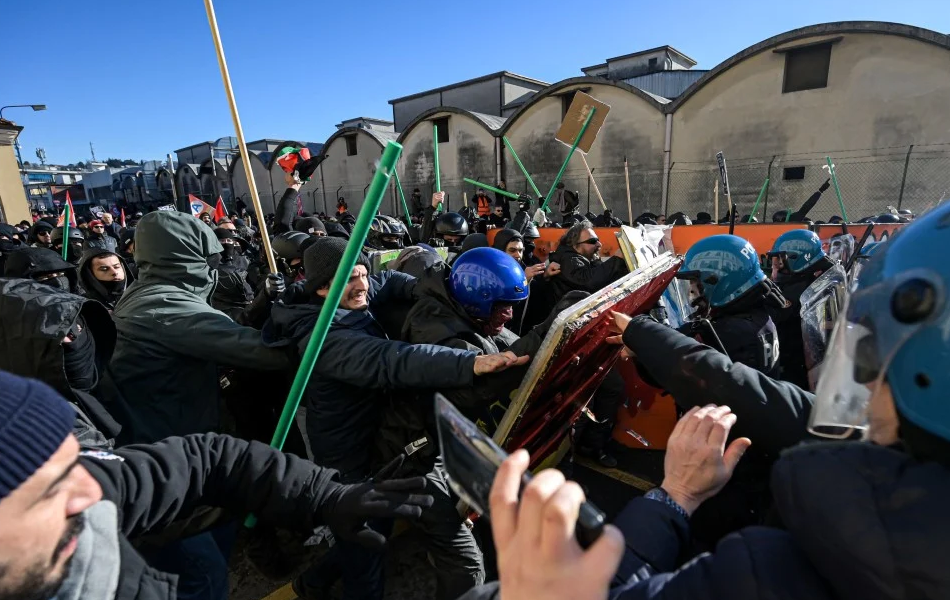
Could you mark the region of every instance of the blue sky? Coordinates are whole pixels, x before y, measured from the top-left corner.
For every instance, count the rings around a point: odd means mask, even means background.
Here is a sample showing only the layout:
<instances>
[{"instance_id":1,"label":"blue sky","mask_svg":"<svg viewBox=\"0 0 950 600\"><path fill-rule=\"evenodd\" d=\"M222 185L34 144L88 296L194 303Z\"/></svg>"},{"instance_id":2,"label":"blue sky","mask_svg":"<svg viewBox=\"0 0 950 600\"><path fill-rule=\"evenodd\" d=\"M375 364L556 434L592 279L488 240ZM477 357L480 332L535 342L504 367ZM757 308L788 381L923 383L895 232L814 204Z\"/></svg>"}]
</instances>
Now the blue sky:
<instances>
[{"instance_id":1,"label":"blue sky","mask_svg":"<svg viewBox=\"0 0 950 600\"><path fill-rule=\"evenodd\" d=\"M665 44L673 45L707 69L742 49L775 34L806 25L839 20L875 20L899 22L950 33L948 0L803 0L775 2L756 0L645 2L638 0L603 0L593 3L517 0L468 2L404 0L400 2L303 0L284 2L217 0L216 11L247 140L269 137L323 141L333 132L336 122L361 115L392 119L387 100L504 69L550 82L581 74L580 67L600 63L606 58ZM4 33L0 42L0 104L45 103L50 109L44 112L8 108L4 115L26 127L21 137L24 160L33 160L36 146L45 147L49 162L64 163L89 159L89 141L95 144L97 157L152 159L193 143L234 134L202 0L94 0L90 2L6 1L3 9Z\"/></svg>"}]
</instances>

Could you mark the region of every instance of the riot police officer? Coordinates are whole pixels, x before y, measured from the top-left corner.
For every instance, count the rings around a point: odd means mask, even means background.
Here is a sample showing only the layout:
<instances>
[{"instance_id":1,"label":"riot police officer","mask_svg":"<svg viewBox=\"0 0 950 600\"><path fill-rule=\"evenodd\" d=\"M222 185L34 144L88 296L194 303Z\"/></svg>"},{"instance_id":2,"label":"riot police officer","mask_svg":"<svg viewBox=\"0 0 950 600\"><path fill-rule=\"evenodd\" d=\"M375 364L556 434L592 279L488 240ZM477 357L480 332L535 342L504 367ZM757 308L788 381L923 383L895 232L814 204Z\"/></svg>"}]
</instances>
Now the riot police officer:
<instances>
[{"instance_id":1,"label":"riot police officer","mask_svg":"<svg viewBox=\"0 0 950 600\"><path fill-rule=\"evenodd\" d=\"M818 234L808 230L801 229L786 232L778 238L767 256L771 259L772 278L790 304L784 309L771 309L771 316L776 324L782 354L780 358L781 378L795 384L804 389L809 389L808 373L805 360L800 311L801 307L800 299L803 292L824 272L834 265L823 250Z\"/></svg>"}]
</instances>

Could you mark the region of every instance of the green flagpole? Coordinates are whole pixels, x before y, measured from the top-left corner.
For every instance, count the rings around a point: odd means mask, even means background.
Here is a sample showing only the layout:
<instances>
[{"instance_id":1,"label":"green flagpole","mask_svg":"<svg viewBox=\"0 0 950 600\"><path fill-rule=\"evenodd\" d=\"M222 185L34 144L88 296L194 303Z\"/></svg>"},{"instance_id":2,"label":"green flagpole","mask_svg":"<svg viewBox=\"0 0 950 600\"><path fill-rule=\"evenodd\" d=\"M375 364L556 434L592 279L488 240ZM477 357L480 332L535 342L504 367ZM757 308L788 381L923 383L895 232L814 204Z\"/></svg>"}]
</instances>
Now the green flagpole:
<instances>
[{"instance_id":1,"label":"green flagpole","mask_svg":"<svg viewBox=\"0 0 950 600\"><path fill-rule=\"evenodd\" d=\"M596 109L592 107L568 153L541 207L545 211L550 212L547 206L555 190L558 183L559 183L568 164L579 143L583 137L588 127L590 122L596 111Z\"/></svg>"},{"instance_id":2,"label":"green flagpole","mask_svg":"<svg viewBox=\"0 0 950 600\"><path fill-rule=\"evenodd\" d=\"M835 167L829 155L825 157L828 165L832 181L843 217L844 223L848 223L849 221L843 201L838 181L836 175Z\"/></svg>"},{"instance_id":3,"label":"green flagpole","mask_svg":"<svg viewBox=\"0 0 950 600\"><path fill-rule=\"evenodd\" d=\"M407 221L407 226L411 224L411 214L408 207L401 184L398 174L395 168L393 170L393 176L405 213Z\"/></svg>"},{"instance_id":4,"label":"green flagpole","mask_svg":"<svg viewBox=\"0 0 950 600\"><path fill-rule=\"evenodd\" d=\"M753 219L756 215L758 207L764 196L769 184L769 178L767 177L761 189L756 201L750 214L750 223L752 217Z\"/></svg>"},{"instance_id":5,"label":"green flagpole","mask_svg":"<svg viewBox=\"0 0 950 600\"><path fill-rule=\"evenodd\" d=\"M503 135L502 140L510 152L516 163L523 173L538 198L541 198L541 193L533 181L530 175L520 160L517 154L507 138Z\"/></svg>"},{"instance_id":6,"label":"green flagpole","mask_svg":"<svg viewBox=\"0 0 950 600\"><path fill-rule=\"evenodd\" d=\"M339 266L335 274L304 353L271 443L272 448L282 449L315 364L320 354L329 329L347 284L363 247L373 219L376 215L402 149L400 144L390 140L383 152L379 167L375 174ZM244 523L251 528L256 521L252 514Z\"/></svg>"},{"instance_id":7,"label":"green flagpole","mask_svg":"<svg viewBox=\"0 0 950 600\"><path fill-rule=\"evenodd\" d=\"M67 254L69 234L69 224L71 216L70 205L67 200L64 211L64 225L62 245L62 257L65 262L67 259Z\"/></svg>"},{"instance_id":8,"label":"green flagpole","mask_svg":"<svg viewBox=\"0 0 950 600\"><path fill-rule=\"evenodd\" d=\"M433 121L433 138L434 162L435 192L442 192L441 185L439 159L438 136L437 124ZM438 207L438 211L442 211L443 207L442 203L440 202Z\"/></svg>"},{"instance_id":9,"label":"green flagpole","mask_svg":"<svg viewBox=\"0 0 950 600\"><path fill-rule=\"evenodd\" d=\"M463 178L463 182L464 181L471 184L476 186L513 199L518 199L521 197L516 194L510 192L506 190L502 190L498 188L485 184L469 178Z\"/></svg>"}]
</instances>

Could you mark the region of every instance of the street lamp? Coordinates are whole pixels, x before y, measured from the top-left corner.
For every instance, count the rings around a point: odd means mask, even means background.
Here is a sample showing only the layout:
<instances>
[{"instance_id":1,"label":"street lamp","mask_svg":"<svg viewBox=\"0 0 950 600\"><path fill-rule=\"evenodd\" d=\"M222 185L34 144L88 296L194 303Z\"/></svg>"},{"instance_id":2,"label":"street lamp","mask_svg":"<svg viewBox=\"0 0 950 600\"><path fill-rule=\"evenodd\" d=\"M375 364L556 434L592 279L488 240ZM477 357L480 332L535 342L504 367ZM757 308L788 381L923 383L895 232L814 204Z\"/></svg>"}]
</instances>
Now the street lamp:
<instances>
[{"instance_id":1,"label":"street lamp","mask_svg":"<svg viewBox=\"0 0 950 600\"><path fill-rule=\"evenodd\" d=\"M0 119L2 119L2 113L6 108L23 107L27 107L32 108L33 111L42 111L47 109L47 106L44 104L22 104L20 105L9 105L0 107Z\"/></svg>"}]
</instances>

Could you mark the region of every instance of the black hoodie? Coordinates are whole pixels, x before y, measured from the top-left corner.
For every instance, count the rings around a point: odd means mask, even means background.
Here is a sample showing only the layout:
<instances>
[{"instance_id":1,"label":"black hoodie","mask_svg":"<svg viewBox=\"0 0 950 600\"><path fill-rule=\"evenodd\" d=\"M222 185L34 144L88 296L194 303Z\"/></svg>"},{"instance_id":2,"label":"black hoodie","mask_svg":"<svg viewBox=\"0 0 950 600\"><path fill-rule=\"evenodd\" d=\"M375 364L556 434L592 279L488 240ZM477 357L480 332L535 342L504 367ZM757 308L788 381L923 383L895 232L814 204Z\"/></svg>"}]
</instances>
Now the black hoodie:
<instances>
[{"instance_id":1,"label":"black hoodie","mask_svg":"<svg viewBox=\"0 0 950 600\"><path fill-rule=\"evenodd\" d=\"M88 430L90 424L107 438L114 438L121 428L106 408L115 396L114 391L102 378L115 346L116 332L108 313L100 304L29 279L0 279L0 368L18 375L39 379L52 387L79 409L81 416L77 421L77 436L83 444L102 445L106 439L91 434ZM63 340L81 318L95 342L96 380L80 389L67 380Z\"/></svg>"},{"instance_id":2,"label":"black hoodie","mask_svg":"<svg viewBox=\"0 0 950 600\"><path fill-rule=\"evenodd\" d=\"M132 282L134 278L123 258L117 254L104 249L90 248L84 254L79 266L79 277L80 291L87 299L99 301L111 311L122 296L125 290ZM107 255L115 255L121 263L125 272L125 280L116 284L111 290L102 282L97 279L92 271L92 259Z\"/></svg>"}]
</instances>

